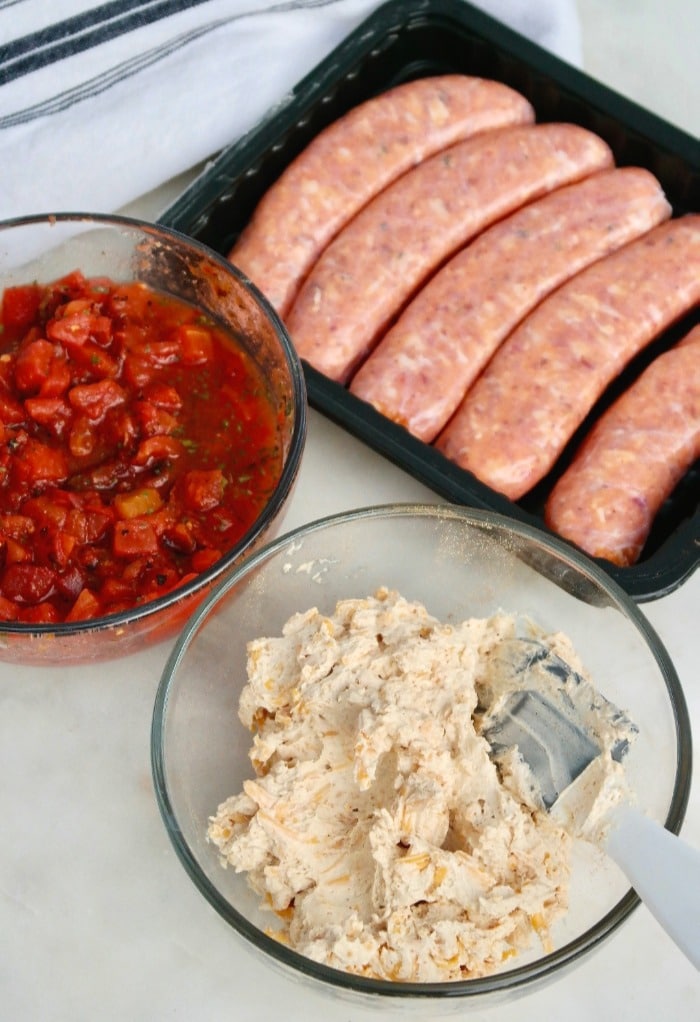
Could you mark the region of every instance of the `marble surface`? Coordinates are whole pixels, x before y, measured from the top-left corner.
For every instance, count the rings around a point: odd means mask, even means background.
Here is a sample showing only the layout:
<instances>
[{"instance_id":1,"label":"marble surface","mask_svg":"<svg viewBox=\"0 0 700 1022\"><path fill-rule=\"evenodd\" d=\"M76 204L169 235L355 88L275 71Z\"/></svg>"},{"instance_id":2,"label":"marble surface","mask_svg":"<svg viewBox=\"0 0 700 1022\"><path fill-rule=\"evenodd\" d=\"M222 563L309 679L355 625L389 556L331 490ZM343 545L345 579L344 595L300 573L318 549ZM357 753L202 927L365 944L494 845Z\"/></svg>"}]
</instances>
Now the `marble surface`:
<instances>
[{"instance_id":1,"label":"marble surface","mask_svg":"<svg viewBox=\"0 0 700 1022\"><path fill-rule=\"evenodd\" d=\"M0 665L0 1018L4 1020L105 1020L217 1020L231 1017L251 1022L283 1018L287 1022L365 1022L386 1017L387 1011L361 1010L318 989L296 984L261 962L231 932L190 883L169 844L153 798L149 756L151 714L156 687L169 647L161 645L127 660L99 666L41 669ZM466 1018L525 1022L562 1017L578 1022L597 1017L624 1022L655 1022L663 1016L686 1022L700 1018L700 978L643 906L601 948L560 981L511 1005L462 1011ZM699 131L700 77L694 58L700 20L700 6L693 0L579 1L586 70L694 134ZM402 500L438 500L433 493L312 410L305 460L287 520L289 528L324 514L361 505ZM694 730L700 728L699 637L700 572L674 593L643 608L674 660L685 689ZM185 175L129 207L129 213L154 217L192 177ZM695 782L682 835L700 847L700 796ZM333 486L328 486L329 465L334 470Z\"/></svg>"}]
</instances>

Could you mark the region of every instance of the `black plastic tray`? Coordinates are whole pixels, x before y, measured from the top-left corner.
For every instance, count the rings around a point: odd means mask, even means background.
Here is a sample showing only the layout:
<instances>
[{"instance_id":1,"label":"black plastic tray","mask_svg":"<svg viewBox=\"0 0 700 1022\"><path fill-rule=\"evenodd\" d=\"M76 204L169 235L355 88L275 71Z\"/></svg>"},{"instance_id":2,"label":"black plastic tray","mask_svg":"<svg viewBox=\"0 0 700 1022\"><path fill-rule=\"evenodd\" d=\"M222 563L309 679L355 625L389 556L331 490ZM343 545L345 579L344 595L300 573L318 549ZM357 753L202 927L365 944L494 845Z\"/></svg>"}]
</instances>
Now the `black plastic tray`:
<instances>
[{"instance_id":1,"label":"black plastic tray","mask_svg":"<svg viewBox=\"0 0 700 1022\"><path fill-rule=\"evenodd\" d=\"M267 187L321 129L357 104L402 81L436 73L459 72L500 80L524 94L535 108L538 121L567 121L581 124L603 137L612 148L617 164L645 166L659 179L676 214L700 210L700 142L563 62L462 0L391 0L374 13L304 79L258 127L227 148L160 218L161 222L194 237L226 255ZM338 385L305 364L309 403L450 501L499 512L546 530L541 510L554 474L518 503L509 501ZM642 556L633 567L620 568L600 560L600 565L638 602L660 597L678 587L700 563L700 465L694 465L659 514ZM657 352L668 346L699 319L697 311L663 335L627 368L590 415L596 416ZM554 470L560 472L588 425L587 419Z\"/></svg>"}]
</instances>

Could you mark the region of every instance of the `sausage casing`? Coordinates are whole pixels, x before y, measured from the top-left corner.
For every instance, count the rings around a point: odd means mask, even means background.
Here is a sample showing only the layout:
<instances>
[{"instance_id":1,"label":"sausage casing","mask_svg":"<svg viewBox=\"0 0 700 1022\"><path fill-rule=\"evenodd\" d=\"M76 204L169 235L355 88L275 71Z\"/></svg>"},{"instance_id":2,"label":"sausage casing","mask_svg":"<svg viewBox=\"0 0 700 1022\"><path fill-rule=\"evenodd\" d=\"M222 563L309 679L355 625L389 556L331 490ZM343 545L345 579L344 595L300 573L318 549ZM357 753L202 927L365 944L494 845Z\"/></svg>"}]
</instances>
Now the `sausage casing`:
<instances>
[{"instance_id":1,"label":"sausage casing","mask_svg":"<svg viewBox=\"0 0 700 1022\"><path fill-rule=\"evenodd\" d=\"M645 169L628 167L601 172L573 185L565 186L517 211L484 232L449 261L415 297L351 380L350 391L427 443L432 441L449 419L476 378L501 343L525 315L552 290L580 270L671 216L671 209L657 180Z\"/></svg>"},{"instance_id":2,"label":"sausage casing","mask_svg":"<svg viewBox=\"0 0 700 1022\"><path fill-rule=\"evenodd\" d=\"M541 124L493 131L450 147L406 173L369 203L326 248L304 283L285 321L299 355L331 379L345 383L397 314L434 270L484 228L531 200L613 164L610 149L598 136L574 124Z\"/></svg>"},{"instance_id":3,"label":"sausage casing","mask_svg":"<svg viewBox=\"0 0 700 1022\"><path fill-rule=\"evenodd\" d=\"M700 455L700 324L680 343L654 359L647 368L609 408L591 429L552 491L545 505L545 523L551 528L592 556L604 558L619 566L630 566L639 559L660 507Z\"/></svg>"},{"instance_id":4,"label":"sausage casing","mask_svg":"<svg viewBox=\"0 0 700 1022\"><path fill-rule=\"evenodd\" d=\"M249 223L228 255L229 259L256 283L283 318L286 314L302 279L327 243L348 220L380 190L421 160L452 144L479 132L534 120L533 108L523 96L499 82L457 74L418 79L398 86L355 107L325 129L290 164L260 200Z\"/></svg>"},{"instance_id":5,"label":"sausage casing","mask_svg":"<svg viewBox=\"0 0 700 1022\"><path fill-rule=\"evenodd\" d=\"M545 476L606 387L638 352L665 328L700 301L700 215L689 215L668 221L583 270L542 302L509 336L467 394L434 446L489 486L516 501Z\"/></svg>"}]
</instances>

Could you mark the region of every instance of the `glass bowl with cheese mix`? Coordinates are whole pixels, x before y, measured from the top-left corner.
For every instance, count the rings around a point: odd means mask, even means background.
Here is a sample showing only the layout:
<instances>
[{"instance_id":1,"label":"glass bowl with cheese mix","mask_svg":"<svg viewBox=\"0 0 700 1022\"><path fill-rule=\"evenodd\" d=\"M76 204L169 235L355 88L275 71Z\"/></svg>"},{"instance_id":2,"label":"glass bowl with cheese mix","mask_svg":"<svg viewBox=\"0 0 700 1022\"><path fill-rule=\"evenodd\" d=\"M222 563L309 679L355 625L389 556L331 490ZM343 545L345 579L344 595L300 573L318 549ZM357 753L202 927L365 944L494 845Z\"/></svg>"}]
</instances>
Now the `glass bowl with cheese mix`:
<instances>
[{"instance_id":1,"label":"glass bowl with cheese mix","mask_svg":"<svg viewBox=\"0 0 700 1022\"><path fill-rule=\"evenodd\" d=\"M42 664L115 658L174 635L206 592L245 554L278 532L303 454L306 426L306 395L302 369L285 328L266 300L233 265L203 245L161 226L118 216L68 213L24 218L0 224L0 660Z\"/></svg>"},{"instance_id":2,"label":"glass bowl with cheese mix","mask_svg":"<svg viewBox=\"0 0 700 1022\"><path fill-rule=\"evenodd\" d=\"M192 882L247 946L287 973L304 977L319 990L420 1012L512 996L554 979L610 936L638 905L638 897L598 844L608 808L627 798L676 833L682 823L688 796L692 740L681 685L662 643L633 601L592 562L556 539L491 512L440 505L386 505L331 516L284 535L255 553L201 603L178 640L159 682L152 727L152 765L157 799L170 840ZM494 691L522 684L516 661L525 646L560 658L576 672L582 712L597 707L585 723L603 752L549 812L510 759L496 756L481 727Z\"/></svg>"}]
</instances>

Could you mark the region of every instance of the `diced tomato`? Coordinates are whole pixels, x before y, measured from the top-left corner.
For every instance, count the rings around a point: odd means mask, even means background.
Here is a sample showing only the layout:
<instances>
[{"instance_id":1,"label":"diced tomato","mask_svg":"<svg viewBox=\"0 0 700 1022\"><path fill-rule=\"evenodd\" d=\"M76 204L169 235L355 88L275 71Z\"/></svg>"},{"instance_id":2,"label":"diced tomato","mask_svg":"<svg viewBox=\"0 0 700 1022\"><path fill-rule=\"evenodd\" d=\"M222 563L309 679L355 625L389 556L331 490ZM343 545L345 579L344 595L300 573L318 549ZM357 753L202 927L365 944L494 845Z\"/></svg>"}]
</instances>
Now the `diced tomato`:
<instances>
[{"instance_id":1,"label":"diced tomato","mask_svg":"<svg viewBox=\"0 0 700 1022\"><path fill-rule=\"evenodd\" d=\"M64 275L46 286L46 292L44 298L45 304L53 310L57 304L66 304L84 294L87 281L83 274L77 269Z\"/></svg>"},{"instance_id":2,"label":"diced tomato","mask_svg":"<svg viewBox=\"0 0 700 1022\"><path fill-rule=\"evenodd\" d=\"M134 518L116 523L114 527L113 542L113 551L116 557L137 557L158 553L158 541L155 531L149 522L141 518Z\"/></svg>"},{"instance_id":3,"label":"diced tomato","mask_svg":"<svg viewBox=\"0 0 700 1022\"><path fill-rule=\"evenodd\" d=\"M23 424L26 419L26 413L22 403L16 398L7 393L4 388L0 385L0 421L5 425L16 425Z\"/></svg>"},{"instance_id":4,"label":"diced tomato","mask_svg":"<svg viewBox=\"0 0 700 1022\"><path fill-rule=\"evenodd\" d=\"M91 329L91 338L99 347L104 347L108 346L111 340L112 332L112 321L110 317L103 315L94 315Z\"/></svg>"},{"instance_id":5,"label":"diced tomato","mask_svg":"<svg viewBox=\"0 0 700 1022\"><path fill-rule=\"evenodd\" d=\"M223 498L226 486L226 481L222 471L218 469L212 470L191 470L184 477L183 485L184 503L188 509L195 512L211 510L219 504Z\"/></svg>"},{"instance_id":6,"label":"diced tomato","mask_svg":"<svg viewBox=\"0 0 700 1022\"><path fill-rule=\"evenodd\" d=\"M180 344L177 336L158 340L153 337L150 337L136 344L132 349L135 355L153 366L168 366L180 361L181 353Z\"/></svg>"},{"instance_id":7,"label":"diced tomato","mask_svg":"<svg viewBox=\"0 0 700 1022\"><path fill-rule=\"evenodd\" d=\"M109 577L105 580L100 588L99 594L101 601L104 605L122 604L133 600L133 587L130 582L126 581L122 578Z\"/></svg>"},{"instance_id":8,"label":"diced tomato","mask_svg":"<svg viewBox=\"0 0 700 1022\"><path fill-rule=\"evenodd\" d=\"M175 415L163 408L145 400L135 403L134 408L142 434L147 437L172 434L178 426L178 420Z\"/></svg>"},{"instance_id":9,"label":"diced tomato","mask_svg":"<svg viewBox=\"0 0 700 1022\"><path fill-rule=\"evenodd\" d=\"M38 392L49 374L50 368L55 356L53 344L43 339L37 339L26 345L21 347L17 353L14 372L15 384L21 394L26 395Z\"/></svg>"},{"instance_id":10,"label":"diced tomato","mask_svg":"<svg viewBox=\"0 0 700 1022\"><path fill-rule=\"evenodd\" d=\"M12 621L17 620L19 613L17 606L12 600L0 595L0 620L5 621Z\"/></svg>"},{"instance_id":11,"label":"diced tomato","mask_svg":"<svg viewBox=\"0 0 700 1022\"><path fill-rule=\"evenodd\" d=\"M120 361L118 357L113 357L99 346L91 341L87 341L79 347L71 351L71 359L76 367L80 367L86 379L100 379L118 377L120 369Z\"/></svg>"},{"instance_id":12,"label":"diced tomato","mask_svg":"<svg viewBox=\"0 0 700 1022\"><path fill-rule=\"evenodd\" d=\"M182 406L183 402L178 391L174 386L170 386L160 382L152 382L144 387L144 399L158 408L162 408L172 412L177 412Z\"/></svg>"},{"instance_id":13,"label":"diced tomato","mask_svg":"<svg viewBox=\"0 0 700 1022\"><path fill-rule=\"evenodd\" d=\"M62 398L35 397L26 399L24 403L25 408L31 419L42 426L55 437L59 438L65 433L72 419L72 411Z\"/></svg>"},{"instance_id":14,"label":"diced tomato","mask_svg":"<svg viewBox=\"0 0 700 1022\"><path fill-rule=\"evenodd\" d=\"M0 587L3 595L17 603L33 605L47 599L53 591L55 584L55 573L51 568L23 563L13 563L6 567L0 582Z\"/></svg>"},{"instance_id":15,"label":"diced tomato","mask_svg":"<svg viewBox=\"0 0 700 1022\"><path fill-rule=\"evenodd\" d=\"M60 622L60 615L56 607L52 604L48 602L43 602L35 605L27 606L21 608L19 614L19 618L23 623L40 624L52 624Z\"/></svg>"},{"instance_id":16,"label":"diced tomato","mask_svg":"<svg viewBox=\"0 0 700 1022\"><path fill-rule=\"evenodd\" d=\"M62 354L56 354L50 364L48 376L41 383L39 394L42 397L50 398L63 396L71 384L72 380L70 370L64 355Z\"/></svg>"},{"instance_id":17,"label":"diced tomato","mask_svg":"<svg viewBox=\"0 0 700 1022\"><path fill-rule=\"evenodd\" d=\"M53 530L62 528L68 516L69 510L65 503L61 502L56 495L43 494L29 499L24 503L24 511L27 516L40 527L48 527Z\"/></svg>"},{"instance_id":18,"label":"diced tomato","mask_svg":"<svg viewBox=\"0 0 700 1022\"><path fill-rule=\"evenodd\" d=\"M146 387L154 380L157 375L157 369L152 363L145 359L132 354L127 354L124 360L123 378L128 385L135 390L139 390Z\"/></svg>"},{"instance_id":19,"label":"diced tomato","mask_svg":"<svg viewBox=\"0 0 700 1022\"><path fill-rule=\"evenodd\" d=\"M149 466L158 461L177 458L183 454L183 447L180 441L170 436L162 435L150 437L140 443L136 452L133 457L133 464L140 466Z\"/></svg>"},{"instance_id":20,"label":"diced tomato","mask_svg":"<svg viewBox=\"0 0 700 1022\"><path fill-rule=\"evenodd\" d=\"M109 435L114 446L119 450L124 450L133 448L138 440L139 434L137 423L129 411L123 407L112 409L108 419ZM107 427L103 426L100 433L104 433Z\"/></svg>"},{"instance_id":21,"label":"diced tomato","mask_svg":"<svg viewBox=\"0 0 700 1022\"><path fill-rule=\"evenodd\" d=\"M18 331L28 329L37 317L42 295L41 288L35 284L12 286L5 288L2 301L2 320L5 327L9 330Z\"/></svg>"},{"instance_id":22,"label":"diced tomato","mask_svg":"<svg viewBox=\"0 0 700 1022\"><path fill-rule=\"evenodd\" d=\"M65 530L75 537L80 545L93 544L100 542L106 535L113 521L113 514L107 508L101 511L93 510L92 511L73 509L68 514L65 525Z\"/></svg>"},{"instance_id":23,"label":"diced tomato","mask_svg":"<svg viewBox=\"0 0 700 1022\"><path fill-rule=\"evenodd\" d=\"M31 484L35 488L38 484L49 483L58 483L64 481L67 477L69 472L67 459L65 453L61 450L29 437L14 454L13 465L13 473L16 480L23 485Z\"/></svg>"},{"instance_id":24,"label":"diced tomato","mask_svg":"<svg viewBox=\"0 0 700 1022\"><path fill-rule=\"evenodd\" d=\"M71 349L72 354L75 348L83 345L90 339L93 316L88 305L84 307L85 303L80 303L81 308L52 319L46 324L46 334L51 340L59 342Z\"/></svg>"},{"instance_id":25,"label":"diced tomato","mask_svg":"<svg viewBox=\"0 0 700 1022\"><path fill-rule=\"evenodd\" d=\"M74 386L68 393L68 399L72 407L83 413L92 421L99 421L109 409L125 404L127 400L127 393L114 379L104 379L97 382Z\"/></svg>"}]
</instances>

